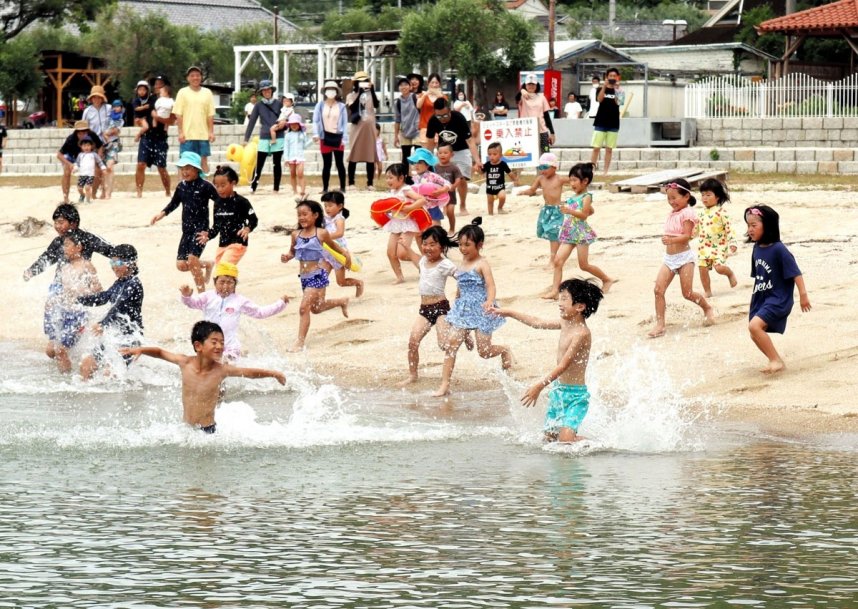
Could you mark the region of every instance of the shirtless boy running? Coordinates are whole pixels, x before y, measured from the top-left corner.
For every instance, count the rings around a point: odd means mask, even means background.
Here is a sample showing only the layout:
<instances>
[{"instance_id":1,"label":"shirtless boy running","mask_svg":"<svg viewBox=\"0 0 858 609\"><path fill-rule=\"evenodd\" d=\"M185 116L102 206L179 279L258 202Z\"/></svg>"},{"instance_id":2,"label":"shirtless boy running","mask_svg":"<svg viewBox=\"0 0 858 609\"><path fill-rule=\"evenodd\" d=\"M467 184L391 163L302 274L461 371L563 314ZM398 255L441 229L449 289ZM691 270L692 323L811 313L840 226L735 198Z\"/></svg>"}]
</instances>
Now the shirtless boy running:
<instances>
[{"instance_id":1,"label":"shirtless boy running","mask_svg":"<svg viewBox=\"0 0 858 609\"><path fill-rule=\"evenodd\" d=\"M549 241L550 249L550 256L546 269L553 271L554 266L553 261L559 247L559 233L564 220L564 215L560 210L562 189L565 184L569 183L569 178L557 174L559 159L552 153L545 153L540 156L537 168L539 175L529 188L521 192L521 194L533 197L541 186L544 203L537 220L536 233L538 237Z\"/></svg>"},{"instance_id":2,"label":"shirtless boy running","mask_svg":"<svg viewBox=\"0 0 858 609\"><path fill-rule=\"evenodd\" d=\"M220 398L221 383L227 377L264 378L275 378L281 385L285 385L285 376L280 372L263 369L238 367L220 363L224 348L224 335L219 325L206 321L199 321L193 326L191 338L195 352L195 356L186 356L166 351L158 347L136 347L119 350L122 354L137 357L144 355L161 359L179 365L182 375L182 397L184 413L183 420L190 425L206 433L215 433L216 427L214 413Z\"/></svg>"},{"instance_id":3,"label":"shirtless boy running","mask_svg":"<svg viewBox=\"0 0 858 609\"><path fill-rule=\"evenodd\" d=\"M585 382L585 375L591 348L591 333L586 324L586 318L595 313L603 296L601 289L593 283L578 279L561 282L559 301L560 321L546 320L508 309L498 308L492 309L495 314L512 318L537 329L561 329L557 353L557 364L549 374L529 388L520 399L524 406L533 406L544 387L551 385L548 395L549 403L544 426L545 440L551 442L573 442L585 439L577 431L589 408L589 394Z\"/></svg>"}]
</instances>

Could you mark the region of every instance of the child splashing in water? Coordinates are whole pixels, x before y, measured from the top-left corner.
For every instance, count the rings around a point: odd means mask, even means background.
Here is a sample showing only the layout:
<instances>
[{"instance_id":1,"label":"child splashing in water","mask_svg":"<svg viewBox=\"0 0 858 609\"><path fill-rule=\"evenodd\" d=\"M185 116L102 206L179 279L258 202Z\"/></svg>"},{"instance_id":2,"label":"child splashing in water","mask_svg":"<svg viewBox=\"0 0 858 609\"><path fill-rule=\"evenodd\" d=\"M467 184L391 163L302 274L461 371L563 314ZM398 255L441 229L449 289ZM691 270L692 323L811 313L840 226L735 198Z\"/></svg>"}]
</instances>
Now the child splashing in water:
<instances>
[{"instance_id":1,"label":"child splashing in water","mask_svg":"<svg viewBox=\"0 0 858 609\"><path fill-rule=\"evenodd\" d=\"M578 263L581 270L597 277L602 283L602 292L607 293L615 282L598 267L589 263L588 257L590 244L596 240L596 235L586 220L595 212L592 206L592 196L588 189L593 177L593 165L589 163L578 163L569 170L569 183L575 195L566 200L566 205L561 205L559 209L564 215L564 220L558 235L559 246L553 260L554 268L553 289L542 296L551 300L558 298L564 265L570 256L573 250L577 250Z\"/></svg>"},{"instance_id":2,"label":"child splashing in water","mask_svg":"<svg viewBox=\"0 0 858 609\"><path fill-rule=\"evenodd\" d=\"M408 345L408 355L409 377L400 387L418 381L419 347L424 337L435 327L438 338L439 347L444 348L444 338L449 330L445 315L450 311L450 304L446 297L445 288L447 278L456 275L456 265L446 257L447 250L458 245L449 238L445 230L439 226L432 226L421 234L423 255L419 260L420 276L418 287L421 300L418 317L413 324Z\"/></svg>"},{"instance_id":3,"label":"child splashing in water","mask_svg":"<svg viewBox=\"0 0 858 609\"><path fill-rule=\"evenodd\" d=\"M706 297L711 297L712 293L709 272L713 268L717 273L727 277L731 288L738 284L734 272L725 264L728 256L735 254L737 250L735 235L728 215L722 206L730 201L724 185L715 179L707 179L700 184L701 199L704 207L699 214L700 221L698 239L698 267L702 286Z\"/></svg>"},{"instance_id":4,"label":"child splashing in water","mask_svg":"<svg viewBox=\"0 0 858 609\"><path fill-rule=\"evenodd\" d=\"M602 291L592 283L578 279L561 282L559 299L560 321L538 319L534 316L507 309L494 309L495 313L504 317L510 317L536 329L557 329L561 331L558 344L556 366L541 380L530 387L520 399L525 407L534 405L542 390L550 385L549 394L549 406L545 417L544 432L546 441L572 442L584 439L576 433L588 410L590 397L585 382L585 375L591 348L591 333L586 324L586 319L596 312L603 297Z\"/></svg>"},{"instance_id":5,"label":"child splashing in water","mask_svg":"<svg viewBox=\"0 0 858 609\"><path fill-rule=\"evenodd\" d=\"M480 228L481 218L477 217L458 233L459 248L463 258L461 266L456 271L459 295L447 316L447 322L450 326L445 342L445 355L441 384L434 396L447 396L458 349L464 341L469 330L475 330L477 351L481 357L487 359L500 355L502 362L502 368L507 371L512 365L512 355L509 347L492 344L492 333L505 324L505 320L491 311L496 306L495 299L496 289L491 269L486 259L480 255L485 240L484 231Z\"/></svg>"},{"instance_id":6,"label":"child splashing in water","mask_svg":"<svg viewBox=\"0 0 858 609\"><path fill-rule=\"evenodd\" d=\"M801 309L804 313L810 311L811 307L802 275L793 256L780 240L779 215L770 206L758 205L747 208L744 214L749 241L754 243L752 258L752 275L754 283L749 312L749 329L753 342L768 359L768 363L761 371L768 374L780 372L786 367L768 333L784 333L787 320L794 303L794 287L798 288Z\"/></svg>"},{"instance_id":7,"label":"child splashing in water","mask_svg":"<svg viewBox=\"0 0 858 609\"><path fill-rule=\"evenodd\" d=\"M406 214L425 206L426 202L424 198L412 190L405 182L407 175L407 169L402 163L395 163L388 167L385 175L390 194L405 203L394 217L383 226L384 231L390 233L387 248L387 256L396 278L393 284L399 284L405 281L402 271L400 261L409 261L417 265L421 256L411 248L411 244L415 236L419 236L419 229L415 221Z\"/></svg>"},{"instance_id":8,"label":"child splashing in water","mask_svg":"<svg viewBox=\"0 0 858 609\"><path fill-rule=\"evenodd\" d=\"M303 295L299 310L300 318L297 338L290 352L303 350L310 325L310 313L317 314L336 307L340 307L344 317L348 317L348 298L325 300L326 287L329 285L328 274L322 266L323 256L323 243L345 257L345 267L351 266L351 257L349 252L332 239L328 231L324 229L324 216L321 205L316 201L304 200L297 205L298 229L292 232L292 240L289 252L281 256L281 262L286 263L295 258L300 262L300 278Z\"/></svg>"},{"instance_id":9,"label":"child splashing in water","mask_svg":"<svg viewBox=\"0 0 858 609\"><path fill-rule=\"evenodd\" d=\"M344 195L338 191L331 191L323 194L321 198L325 211L325 228L333 239L343 247L347 249L347 243L344 236L345 226L345 221L350 215L349 210L345 208ZM352 286L356 288L355 297L359 298L363 294L364 286L363 281L353 278L346 278L346 268L328 252L324 250L323 255L324 261L323 266L329 274L333 268L337 282L340 287Z\"/></svg>"},{"instance_id":10,"label":"child splashing in water","mask_svg":"<svg viewBox=\"0 0 858 609\"><path fill-rule=\"evenodd\" d=\"M697 203L691 192L690 184L683 178L666 185L667 200L672 210L664 224L664 234L661 240L667 249L656 279L654 292L655 296L656 326L647 334L651 339L665 335L665 317L666 307L665 292L676 274L679 278L683 297L702 308L705 318L704 325L712 325L715 320L714 310L703 296L693 291L693 273L696 260L696 253L690 249L689 243L693 236L694 229L698 221L698 216L691 208Z\"/></svg>"}]
</instances>

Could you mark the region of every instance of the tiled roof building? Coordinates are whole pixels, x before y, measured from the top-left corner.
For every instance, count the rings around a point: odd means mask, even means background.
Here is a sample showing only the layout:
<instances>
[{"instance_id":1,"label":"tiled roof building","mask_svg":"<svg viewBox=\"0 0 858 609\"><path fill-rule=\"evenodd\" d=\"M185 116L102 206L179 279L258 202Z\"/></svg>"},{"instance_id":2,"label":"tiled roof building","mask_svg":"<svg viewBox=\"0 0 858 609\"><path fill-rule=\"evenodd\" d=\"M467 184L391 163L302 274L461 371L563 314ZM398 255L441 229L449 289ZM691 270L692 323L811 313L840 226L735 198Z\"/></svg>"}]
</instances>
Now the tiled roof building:
<instances>
[{"instance_id":1,"label":"tiled roof building","mask_svg":"<svg viewBox=\"0 0 858 609\"><path fill-rule=\"evenodd\" d=\"M140 13L157 12L164 14L171 23L182 26L194 26L204 30L217 30L257 23L273 23L275 15L255 0L119 0L119 5ZM278 16L278 27L282 32L297 30L297 26L291 22Z\"/></svg>"},{"instance_id":2,"label":"tiled roof building","mask_svg":"<svg viewBox=\"0 0 858 609\"><path fill-rule=\"evenodd\" d=\"M761 33L766 32L795 33L799 32L811 35L836 35L838 30L858 27L858 0L841 0L822 6L809 9L766 21L760 24L756 29Z\"/></svg>"}]
</instances>

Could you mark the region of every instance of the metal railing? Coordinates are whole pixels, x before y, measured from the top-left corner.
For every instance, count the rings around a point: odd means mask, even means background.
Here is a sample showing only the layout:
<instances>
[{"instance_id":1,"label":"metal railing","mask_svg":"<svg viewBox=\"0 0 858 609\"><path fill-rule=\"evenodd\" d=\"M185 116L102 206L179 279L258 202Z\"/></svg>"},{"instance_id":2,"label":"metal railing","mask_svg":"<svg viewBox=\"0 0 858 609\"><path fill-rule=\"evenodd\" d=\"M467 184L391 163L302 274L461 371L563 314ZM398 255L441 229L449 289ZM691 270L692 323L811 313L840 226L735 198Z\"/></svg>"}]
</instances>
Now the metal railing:
<instances>
[{"instance_id":1,"label":"metal railing","mask_svg":"<svg viewBox=\"0 0 858 609\"><path fill-rule=\"evenodd\" d=\"M832 117L858 116L858 74L854 74L842 80L834 82L820 80L804 74L794 73L776 80L756 82L740 76L712 77L685 86L685 112L687 118L745 118Z\"/></svg>"}]
</instances>

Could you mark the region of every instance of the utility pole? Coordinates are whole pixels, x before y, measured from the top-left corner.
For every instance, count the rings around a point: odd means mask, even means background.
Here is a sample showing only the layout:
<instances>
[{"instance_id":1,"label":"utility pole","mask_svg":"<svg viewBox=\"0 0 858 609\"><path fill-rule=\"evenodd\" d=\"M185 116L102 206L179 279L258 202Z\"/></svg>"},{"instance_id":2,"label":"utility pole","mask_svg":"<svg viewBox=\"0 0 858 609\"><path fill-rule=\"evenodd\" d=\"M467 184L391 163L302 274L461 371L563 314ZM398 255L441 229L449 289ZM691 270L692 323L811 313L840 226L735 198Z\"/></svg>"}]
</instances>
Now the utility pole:
<instances>
[{"instance_id":1,"label":"utility pole","mask_svg":"<svg viewBox=\"0 0 858 609\"><path fill-rule=\"evenodd\" d=\"M608 28L611 36L613 36L614 29L616 18L616 0L609 0L609 19Z\"/></svg>"},{"instance_id":2,"label":"utility pole","mask_svg":"<svg viewBox=\"0 0 858 609\"><path fill-rule=\"evenodd\" d=\"M555 56L554 48L555 38L556 5L556 0L549 0L549 12L548 35L548 70L554 70Z\"/></svg>"}]
</instances>

